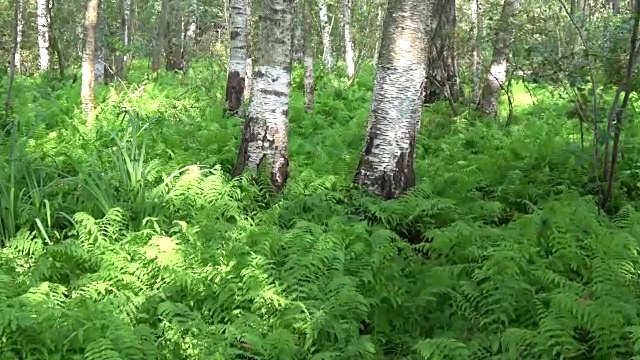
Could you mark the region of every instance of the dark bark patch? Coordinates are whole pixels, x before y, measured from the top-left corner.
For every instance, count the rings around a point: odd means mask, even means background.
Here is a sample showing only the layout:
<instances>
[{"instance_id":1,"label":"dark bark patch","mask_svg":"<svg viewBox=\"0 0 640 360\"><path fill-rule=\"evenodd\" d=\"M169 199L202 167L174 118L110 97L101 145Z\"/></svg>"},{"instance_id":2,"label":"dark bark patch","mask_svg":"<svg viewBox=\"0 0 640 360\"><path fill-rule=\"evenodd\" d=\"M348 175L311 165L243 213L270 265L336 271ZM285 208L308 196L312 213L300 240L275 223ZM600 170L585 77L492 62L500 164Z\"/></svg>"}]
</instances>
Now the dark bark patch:
<instances>
[{"instance_id":1,"label":"dark bark patch","mask_svg":"<svg viewBox=\"0 0 640 360\"><path fill-rule=\"evenodd\" d=\"M230 33L230 40L232 41L236 39L240 36L240 32L236 30L232 30Z\"/></svg>"},{"instance_id":2,"label":"dark bark patch","mask_svg":"<svg viewBox=\"0 0 640 360\"><path fill-rule=\"evenodd\" d=\"M272 164L271 178L270 179L275 192L278 194L281 193L288 178L288 174L289 160L287 154L281 150L276 152L276 156L275 163L277 164Z\"/></svg>"},{"instance_id":3,"label":"dark bark patch","mask_svg":"<svg viewBox=\"0 0 640 360\"><path fill-rule=\"evenodd\" d=\"M225 110L231 113L236 116L239 114L239 111L243 105L243 99L245 83L245 78L241 76L238 71L234 70L234 71L229 72L227 81L225 103Z\"/></svg>"},{"instance_id":4,"label":"dark bark patch","mask_svg":"<svg viewBox=\"0 0 640 360\"><path fill-rule=\"evenodd\" d=\"M265 90L261 90L261 91L263 94L275 96L280 97L285 97L288 95L285 93L280 91L268 89L263 89Z\"/></svg>"},{"instance_id":5,"label":"dark bark patch","mask_svg":"<svg viewBox=\"0 0 640 360\"><path fill-rule=\"evenodd\" d=\"M405 191L415 185L414 158L414 154L415 138L410 140L409 145L409 151L400 153L396 159L394 171L390 173L386 172L379 174L374 174L369 178L365 178L362 170L370 168L371 164L367 160L372 153L373 148L373 144L377 134L374 130L370 130L370 132L366 142L364 151L359 163L354 182L361 184L384 199L388 200L397 198Z\"/></svg>"},{"instance_id":6,"label":"dark bark patch","mask_svg":"<svg viewBox=\"0 0 640 360\"><path fill-rule=\"evenodd\" d=\"M248 148L250 143L257 141L260 135L255 131L255 125L256 119L252 117L248 117L245 121L243 126L241 142L238 151L236 163L232 171L232 176L236 177L242 174L247 165L249 157L249 152Z\"/></svg>"}]
</instances>

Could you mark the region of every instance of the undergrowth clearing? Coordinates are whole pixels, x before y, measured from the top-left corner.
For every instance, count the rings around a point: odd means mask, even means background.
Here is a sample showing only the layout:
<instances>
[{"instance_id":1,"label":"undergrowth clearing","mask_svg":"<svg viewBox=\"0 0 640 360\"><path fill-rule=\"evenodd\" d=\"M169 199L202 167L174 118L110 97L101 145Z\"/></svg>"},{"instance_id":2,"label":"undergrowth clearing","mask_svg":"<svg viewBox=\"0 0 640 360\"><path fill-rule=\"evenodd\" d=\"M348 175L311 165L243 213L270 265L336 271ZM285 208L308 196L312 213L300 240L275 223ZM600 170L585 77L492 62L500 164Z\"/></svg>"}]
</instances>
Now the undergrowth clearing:
<instances>
[{"instance_id":1,"label":"undergrowth clearing","mask_svg":"<svg viewBox=\"0 0 640 360\"><path fill-rule=\"evenodd\" d=\"M9 126L0 139L0 223L0 357L4 359L471 359L640 359L640 215L637 210L640 188L640 136L633 108L625 132L615 201L610 216L598 213L591 151L580 147L577 122L564 116L568 103L548 88L516 86L515 118L509 127L467 112L453 119L446 103L425 109L416 154L417 186L399 200L386 202L367 196L351 185L363 142L371 98L373 69L365 65L352 85L339 76L318 73L315 111L304 113L301 69L294 71L290 126L290 178L281 197L271 195L267 179L248 175L232 180L228 174L235 161L242 120L221 118L226 69L219 63L196 63L186 78L163 72L157 80L143 77L145 64L133 64L129 83L98 88L98 126L90 132L81 123L78 86L39 78L19 78L15 85L15 115L21 126Z\"/></svg>"}]
</instances>

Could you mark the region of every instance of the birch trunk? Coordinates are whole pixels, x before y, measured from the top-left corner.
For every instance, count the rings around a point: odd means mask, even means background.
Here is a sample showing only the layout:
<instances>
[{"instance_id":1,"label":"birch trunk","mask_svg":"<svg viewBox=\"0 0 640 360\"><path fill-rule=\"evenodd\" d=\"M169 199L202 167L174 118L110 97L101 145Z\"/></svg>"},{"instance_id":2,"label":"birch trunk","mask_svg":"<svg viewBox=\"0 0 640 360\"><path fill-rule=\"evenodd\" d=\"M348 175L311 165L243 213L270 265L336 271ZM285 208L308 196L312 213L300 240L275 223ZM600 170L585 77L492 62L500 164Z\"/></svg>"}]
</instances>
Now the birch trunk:
<instances>
[{"instance_id":1,"label":"birch trunk","mask_svg":"<svg viewBox=\"0 0 640 360\"><path fill-rule=\"evenodd\" d=\"M325 0L318 0L319 16L321 29L323 48L323 60L327 68L332 68L334 64L333 54L331 42L330 29L327 6Z\"/></svg>"},{"instance_id":2,"label":"birch trunk","mask_svg":"<svg viewBox=\"0 0 640 360\"><path fill-rule=\"evenodd\" d=\"M305 0L295 0L294 25L293 29L292 52L292 61L296 62L299 61L303 61L304 55L304 4Z\"/></svg>"},{"instance_id":3,"label":"birch trunk","mask_svg":"<svg viewBox=\"0 0 640 360\"><path fill-rule=\"evenodd\" d=\"M514 25L513 21L518 11L520 4L520 0L504 0L503 8L494 40L494 46L490 69L484 80L484 84L476 107L478 111L491 115L497 113L501 89L506 79L507 64L507 60L514 33Z\"/></svg>"},{"instance_id":4,"label":"birch trunk","mask_svg":"<svg viewBox=\"0 0 640 360\"><path fill-rule=\"evenodd\" d=\"M195 46L196 23L198 11L197 0L188 0L188 5L185 13L182 17L183 21L182 32L181 51L183 62L183 70L187 72Z\"/></svg>"},{"instance_id":5,"label":"birch trunk","mask_svg":"<svg viewBox=\"0 0 640 360\"><path fill-rule=\"evenodd\" d=\"M383 4L380 4L377 10L377 14L376 29L381 29L383 25L383 22L384 16L383 16L385 9ZM379 59L378 57L380 49L381 35L379 32L376 37L376 40L374 52L374 64L377 64Z\"/></svg>"},{"instance_id":6,"label":"birch trunk","mask_svg":"<svg viewBox=\"0 0 640 360\"><path fill-rule=\"evenodd\" d=\"M99 0L87 0L85 15L84 34L85 39L84 43L82 67L82 73L81 96L82 108L85 114L89 114L93 111L95 99L94 91L95 75L95 60L96 38L96 32L98 24Z\"/></svg>"},{"instance_id":7,"label":"birch trunk","mask_svg":"<svg viewBox=\"0 0 640 360\"><path fill-rule=\"evenodd\" d=\"M415 185L414 162L414 151L423 100L422 85L425 75L428 5L424 0L396 0L389 2L384 24L374 89L372 107L368 122L366 139L363 152L354 181L363 186L373 193L386 199L397 198L407 189Z\"/></svg>"},{"instance_id":8,"label":"birch trunk","mask_svg":"<svg viewBox=\"0 0 640 360\"><path fill-rule=\"evenodd\" d=\"M105 82L105 61L107 57L105 50L105 38L107 30L106 27L106 22L104 16L104 0L98 0L97 26L95 38L95 49L94 72L94 82L101 84Z\"/></svg>"},{"instance_id":9,"label":"birch trunk","mask_svg":"<svg viewBox=\"0 0 640 360\"><path fill-rule=\"evenodd\" d=\"M304 63L305 75L304 79L305 99L305 109L309 112L313 110L315 99L314 68L314 61L312 25L313 24L312 11L312 5L311 0L302 0L304 3L304 22L305 26L304 33Z\"/></svg>"},{"instance_id":10,"label":"birch trunk","mask_svg":"<svg viewBox=\"0 0 640 360\"><path fill-rule=\"evenodd\" d=\"M15 71L18 73L22 73L22 65L21 50L23 37L24 27L24 5L23 0L15 0L17 1L16 5L18 10L18 14L16 19L15 27L16 35L15 52L14 57Z\"/></svg>"},{"instance_id":11,"label":"birch trunk","mask_svg":"<svg viewBox=\"0 0 640 360\"><path fill-rule=\"evenodd\" d=\"M247 23L247 49L245 77L244 100L245 104L248 101L251 91L251 81L253 69L251 46L253 37L252 36L252 30L253 28L251 14L251 1L247 1L246 5Z\"/></svg>"},{"instance_id":12,"label":"birch trunk","mask_svg":"<svg viewBox=\"0 0 640 360\"><path fill-rule=\"evenodd\" d=\"M244 115L244 94L246 70L248 32L247 19L248 0L230 0L230 47L229 54L228 75L226 87L226 101L225 108L234 115L241 117Z\"/></svg>"},{"instance_id":13,"label":"birch trunk","mask_svg":"<svg viewBox=\"0 0 640 360\"><path fill-rule=\"evenodd\" d=\"M293 10L294 0L261 0L259 10L258 37L253 74L251 101L242 134L236 165L233 171L234 176L241 174L246 167L257 170L266 164L275 192L281 192L288 176L288 115L291 87L291 48L293 21Z\"/></svg>"},{"instance_id":14,"label":"birch trunk","mask_svg":"<svg viewBox=\"0 0 640 360\"><path fill-rule=\"evenodd\" d=\"M39 59L40 71L43 72L50 70L50 39L49 41L50 25L49 13L48 9L49 5L49 0L37 0L36 9L38 40Z\"/></svg>"},{"instance_id":15,"label":"birch trunk","mask_svg":"<svg viewBox=\"0 0 640 360\"><path fill-rule=\"evenodd\" d=\"M347 73L349 78L353 77L355 73L354 52L353 48L353 44L351 36L351 0L343 0L343 27L345 46L345 59L347 67Z\"/></svg>"}]
</instances>

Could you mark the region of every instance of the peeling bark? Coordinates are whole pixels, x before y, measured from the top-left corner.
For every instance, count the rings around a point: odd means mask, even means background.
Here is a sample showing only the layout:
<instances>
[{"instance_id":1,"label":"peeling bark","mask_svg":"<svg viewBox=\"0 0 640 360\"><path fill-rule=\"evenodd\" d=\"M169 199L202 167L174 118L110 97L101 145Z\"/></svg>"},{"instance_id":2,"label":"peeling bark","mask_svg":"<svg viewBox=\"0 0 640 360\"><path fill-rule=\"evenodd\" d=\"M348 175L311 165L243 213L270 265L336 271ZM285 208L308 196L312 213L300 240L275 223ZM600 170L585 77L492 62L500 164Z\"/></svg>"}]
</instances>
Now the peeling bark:
<instances>
[{"instance_id":1,"label":"peeling bark","mask_svg":"<svg viewBox=\"0 0 640 360\"><path fill-rule=\"evenodd\" d=\"M281 192L288 177L288 115L291 87L291 48L293 24L293 0L263 0L260 5L258 39L252 80L251 101L244 126L236 164L232 173L236 177L247 167L255 171L266 165L270 175L272 184L276 192Z\"/></svg>"},{"instance_id":2,"label":"peeling bark","mask_svg":"<svg viewBox=\"0 0 640 360\"><path fill-rule=\"evenodd\" d=\"M425 76L426 50L426 38L428 4L422 0L397 0L389 3L384 23L371 111L367 127L367 134L363 153L358 166L354 181L363 186L373 193L386 199L397 198L407 189L415 185L414 162L414 150L423 99L423 80Z\"/></svg>"}]
</instances>

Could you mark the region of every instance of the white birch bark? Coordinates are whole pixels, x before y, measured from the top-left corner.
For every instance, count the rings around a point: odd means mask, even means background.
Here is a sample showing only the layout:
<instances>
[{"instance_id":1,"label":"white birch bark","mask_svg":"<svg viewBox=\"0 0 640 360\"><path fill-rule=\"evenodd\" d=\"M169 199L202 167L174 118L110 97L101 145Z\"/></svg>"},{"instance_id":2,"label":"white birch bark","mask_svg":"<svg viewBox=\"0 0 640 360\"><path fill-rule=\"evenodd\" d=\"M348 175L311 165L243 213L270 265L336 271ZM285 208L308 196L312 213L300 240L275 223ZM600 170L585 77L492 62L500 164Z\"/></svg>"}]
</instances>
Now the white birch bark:
<instances>
[{"instance_id":1,"label":"white birch bark","mask_svg":"<svg viewBox=\"0 0 640 360\"><path fill-rule=\"evenodd\" d=\"M303 13L304 25L303 41L304 51L304 63L305 75L304 79L305 99L305 109L308 111L312 111L314 106L315 98L314 67L313 37L312 34L312 25L311 0L302 0L304 9Z\"/></svg>"},{"instance_id":2,"label":"white birch bark","mask_svg":"<svg viewBox=\"0 0 640 360\"><path fill-rule=\"evenodd\" d=\"M44 72L50 69L50 42L49 38L50 28L49 29L50 20L48 14L48 8L49 4L48 0L37 0L36 9L36 16L38 39L39 61L40 71Z\"/></svg>"},{"instance_id":3,"label":"white birch bark","mask_svg":"<svg viewBox=\"0 0 640 360\"><path fill-rule=\"evenodd\" d=\"M189 9L189 22L186 34L191 44L195 44L195 37L197 28L198 6L197 0L190 0Z\"/></svg>"},{"instance_id":4,"label":"white birch bark","mask_svg":"<svg viewBox=\"0 0 640 360\"><path fill-rule=\"evenodd\" d=\"M105 57L104 40L106 29L106 24L104 16L104 0L99 0L98 17L98 23L95 46L94 78L96 83L103 84L105 81Z\"/></svg>"},{"instance_id":5,"label":"white birch bark","mask_svg":"<svg viewBox=\"0 0 640 360\"><path fill-rule=\"evenodd\" d=\"M354 52L353 48L353 44L351 36L351 0L343 0L343 27L345 46L345 59L347 67L347 73L349 78L353 77L355 73Z\"/></svg>"},{"instance_id":6,"label":"white birch bark","mask_svg":"<svg viewBox=\"0 0 640 360\"><path fill-rule=\"evenodd\" d=\"M84 35L85 39L84 43L82 59L82 75L81 94L82 108L85 114L89 115L89 125L91 124L95 98L94 87L95 81L94 64L95 60L96 38L96 32L98 25L99 0L87 0L84 25Z\"/></svg>"},{"instance_id":7,"label":"white birch bark","mask_svg":"<svg viewBox=\"0 0 640 360\"><path fill-rule=\"evenodd\" d=\"M253 65L251 49L251 38L252 31L251 10L251 2L247 1L246 5L247 29L247 47L246 51L245 72L245 83L243 100L246 104L250 96L251 90L251 81L253 70Z\"/></svg>"},{"instance_id":8,"label":"white birch bark","mask_svg":"<svg viewBox=\"0 0 640 360\"><path fill-rule=\"evenodd\" d=\"M130 45L131 33L131 0L123 0L124 12L122 21L124 26L123 33L123 38L122 40L125 47L127 47ZM124 63L129 62L129 51L126 51L124 55L123 54L123 59Z\"/></svg>"},{"instance_id":9,"label":"white birch bark","mask_svg":"<svg viewBox=\"0 0 640 360\"><path fill-rule=\"evenodd\" d=\"M271 181L277 193L281 191L288 176L288 115L291 87L291 49L293 25L293 10L294 0L262 0L259 15L259 32L253 74L250 105L245 123L237 161L233 174L237 176L247 167L251 169L258 169L266 162L266 166L271 176Z\"/></svg>"},{"instance_id":10,"label":"white birch bark","mask_svg":"<svg viewBox=\"0 0 640 360\"><path fill-rule=\"evenodd\" d=\"M248 33L247 10L249 5L247 0L230 0L230 14L229 18L230 24L230 42L228 72L226 99L226 108L233 111L236 116L243 116L244 110L244 94L246 71Z\"/></svg>"},{"instance_id":11,"label":"white birch bark","mask_svg":"<svg viewBox=\"0 0 640 360\"><path fill-rule=\"evenodd\" d=\"M328 11L327 6L325 0L318 0L319 16L321 29L323 49L323 60L327 68L332 68L334 64L333 54L331 42L330 30L330 26L328 16Z\"/></svg>"},{"instance_id":12,"label":"white birch bark","mask_svg":"<svg viewBox=\"0 0 640 360\"><path fill-rule=\"evenodd\" d=\"M490 115L497 113L501 89L506 79L507 61L514 33L514 19L517 14L520 4L520 0L504 0L502 11L500 19L494 40L494 46L490 69L484 80L484 83L477 106L477 110Z\"/></svg>"},{"instance_id":13,"label":"white birch bark","mask_svg":"<svg viewBox=\"0 0 640 360\"><path fill-rule=\"evenodd\" d=\"M305 0L295 0L295 6L293 31L292 54L292 61L303 61L304 55L303 42L304 44L304 34L303 34L305 25L304 24L304 4Z\"/></svg>"},{"instance_id":14,"label":"white birch bark","mask_svg":"<svg viewBox=\"0 0 640 360\"><path fill-rule=\"evenodd\" d=\"M383 23L383 16L384 8L383 4L380 4L377 9L377 18L376 25L377 23L376 29L382 29ZM376 40L374 52L374 59L373 57L374 65L378 63L380 47L381 37L380 33L378 33L376 37Z\"/></svg>"},{"instance_id":15,"label":"white birch bark","mask_svg":"<svg viewBox=\"0 0 640 360\"><path fill-rule=\"evenodd\" d=\"M22 0L14 0L17 1L18 13L15 26L16 26L16 46L14 58L15 64L15 72L22 73L22 67L21 48L23 36L24 28L24 4Z\"/></svg>"},{"instance_id":16,"label":"white birch bark","mask_svg":"<svg viewBox=\"0 0 640 360\"><path fill-rule=\"evenodd\" d=\"M372 106L367 127L367 135L363 152L354 181L362 185L373 193L386 199L397 198L407 189L415 184L415 178L413 166L414 150L420 116L421 116L423 96L422 85L425 75L428 5L424 0L396 0L389 3L383 31L374 89Z\"/></svg>"}]
</instances>

